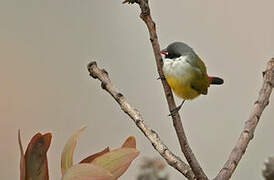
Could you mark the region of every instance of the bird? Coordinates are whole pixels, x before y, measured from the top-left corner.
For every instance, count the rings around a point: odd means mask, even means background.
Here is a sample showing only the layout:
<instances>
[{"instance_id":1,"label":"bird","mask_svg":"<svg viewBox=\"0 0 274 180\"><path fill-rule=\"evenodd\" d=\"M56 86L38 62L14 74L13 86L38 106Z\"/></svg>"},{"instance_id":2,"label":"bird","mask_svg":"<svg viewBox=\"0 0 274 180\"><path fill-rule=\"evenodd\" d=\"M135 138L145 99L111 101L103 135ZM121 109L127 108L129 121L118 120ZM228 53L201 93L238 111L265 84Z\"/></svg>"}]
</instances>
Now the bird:
<instances>
[{"instance_id":1,"label":"bird","mask_svg":"<svg viewBox=\"0 0 274 180\"><path fill-rule=\"evenodd\" d=\"M170 44L165 48L159 52L164 55L163 64L163 70L164 76L168 84L172 90L175 94L175 95L184 100L179 106L172 110L170 115L172 115L180 110L186 99L187 100L191 100L197 97L202 94L203 95L207 95L208 91L208 87L211 85L220 85L224 83L223 79L219 77L208 76L206 67L204 63L201 59L190 46L183 42L174 42Z\"/></svg>"}]
</instances>

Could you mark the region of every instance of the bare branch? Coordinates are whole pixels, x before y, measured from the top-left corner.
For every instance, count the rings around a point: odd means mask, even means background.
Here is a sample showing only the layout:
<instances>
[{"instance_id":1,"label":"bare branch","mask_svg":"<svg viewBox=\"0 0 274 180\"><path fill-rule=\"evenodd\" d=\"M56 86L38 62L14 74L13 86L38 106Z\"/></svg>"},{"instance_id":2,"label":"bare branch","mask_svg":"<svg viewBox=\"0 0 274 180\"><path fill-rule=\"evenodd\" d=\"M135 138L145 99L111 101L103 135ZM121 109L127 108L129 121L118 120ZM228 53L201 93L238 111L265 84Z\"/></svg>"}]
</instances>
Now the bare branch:
<instances>
[{"instance_id":1,"label":"bare branch","mask_svg":"<svg viewBox=\"0 0 274 180\"><path fill-rule=\"evenodd\" d=\"M91 62L88 66L88 71L90 72L90 76L101 81L101 87L109 93L116 101L120 106L123 111L130 117L149 140L152 144L153 146L167 162L168 164L176 169L180 172L187 178L190 180L194 180L195 176L188 165L185 163L178 157L173 154L161 140L156 132L145 125L140 113L137 109L132 108L130 104L128 103L126 99L115 87L111 82L109 78L108 73L103 69L99 69L97 66L96 62Z\"/></svg>"},{"instance_id":2,"label":"bare branch","mask_svg":"<svg viewBox=\"0 0 274 180\"><path fill-rule=\"evenodd\" d=\"M141 9L141 14L140 16L147 26L149 32L150 38L157 66L157 69L163 86L166 98L168 103L170 113L171 112L176 108L176 105L174 101L173 95L170 88L167 83L164 77L163 70L162 71L163 62L162 58L160 54L160 48L156 31L156 26L151 16L149 7L148 0L126 0L122 3L127 3L131 4L135 3L139 4L139 5ZM204 172L203 171L199 163L191 149L184 131L179 113L177 111L176 113L172 113L173 125L175 128L177 136L178 137L181 149L185 156L190 166L197 178L197 179L206 180L208 179Z\"/></svg>"},{"instance_id":3,"label":"bare branch","mask_svg":"<svg viewBox=\"0 0 274 180\"><path fill-rule=\"evenodd\" d=\"M217 175L214 180L225 180L229 179L234 171L246 150L247 147L252 138L253 138L255 129L259 121L261 115L266 106L269 104L269 98L271 94L273 88L274 82L274 58L273 58L268 62L266 70L263 74L264 78L263 86L260 91L258 100L254 103L253 109L248 120L245 123L244 129L242 131L239 138L228 159L224 166Z\"/></svg>"}]
</instances>

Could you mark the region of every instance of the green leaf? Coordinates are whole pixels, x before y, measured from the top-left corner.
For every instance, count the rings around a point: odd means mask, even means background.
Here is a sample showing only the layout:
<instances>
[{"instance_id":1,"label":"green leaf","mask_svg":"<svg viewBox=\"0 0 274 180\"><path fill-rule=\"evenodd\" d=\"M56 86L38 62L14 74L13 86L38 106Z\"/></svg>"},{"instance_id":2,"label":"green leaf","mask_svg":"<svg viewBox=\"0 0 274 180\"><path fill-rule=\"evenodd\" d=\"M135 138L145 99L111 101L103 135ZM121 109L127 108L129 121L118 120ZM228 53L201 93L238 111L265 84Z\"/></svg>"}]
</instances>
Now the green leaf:
<instances>
[{"instance_id":1,"label":"green leaf","mask_svg":"<svg viewBox=\"0 0 274 180\"><path fill-rule=\"evenodd\" d=\"M78 139L78 138L81 133L87 127L82 127L84 128L79 129L75 134L71 136L65 145L65 146L62 153L61 158L61 167L62 175L64 175L65 171L73 165L73 155Z\"/></svg>"},{"instance_id":2,"label":"green leaf","mask_svg":"<svg viewBox=\"0 0 274 180\"><path fill-rule=\"evenodd\" d=\"M113 150L103 155L96 158L91 164L97 165L102 167L109 171L113 174L115 178L119 178L128 168L132 161L139 155L139 151L137 149L133 148L118 148L120 149Z\"/></svg>"},{"instance_id":3,"label":"green leaf","mask_svg":"<svg viewBox=\"0 0 274 180\"><path fill-rule=\"evenodd\" d=\"M63 177L62 176L62 180L114 180L113 176L110 172L103 168L99 166L97 166L93 164L85 163L80 163L82 164L77 164L66 170L66 171Z\"/></svg>"}]
</instances>

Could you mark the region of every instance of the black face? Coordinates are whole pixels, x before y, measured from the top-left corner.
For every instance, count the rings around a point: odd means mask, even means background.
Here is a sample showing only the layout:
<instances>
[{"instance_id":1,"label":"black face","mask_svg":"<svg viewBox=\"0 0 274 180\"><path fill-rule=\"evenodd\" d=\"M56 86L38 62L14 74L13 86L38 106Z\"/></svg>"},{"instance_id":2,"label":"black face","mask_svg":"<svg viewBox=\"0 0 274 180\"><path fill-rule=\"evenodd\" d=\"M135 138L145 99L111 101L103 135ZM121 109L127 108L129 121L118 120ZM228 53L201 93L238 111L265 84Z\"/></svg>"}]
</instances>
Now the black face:
<instances>
[{"instance_id":1,"label":"black face","mask_svg":"<svg viewBox=\"0 0 274 180\"><path fill-rule=\"evenodd\" d=\"M165 56L165 58L173 59L177 58L181 56L181 54L174 52L170 51L172 52L168 52Z\"/></svg>"},{"instance_id":2,"label":"black face","mask_svg":"<svg viewBox=\"0 0 274 180\"><path fill-rule=\"evenodd\" d=\"M172 59L174 59L180 57L181 55L181 53L175 51L177 50L169 47L168 48L161 50L163 51L159 52L165 56L165 58Z\"/></svg>"},{"instance_id":3,"label":"black face","mask_svg":"<svg viewBox=\"0 0 274 180\"><path fill-rule=\"evenodd\" d=\"M165 58L174 59L179 57L182 56L194 55L195 54L193 50L186 44L181 42L176 42L172 43L165 49L160 52L165 55Z\"/></svg>"}]
</instances>

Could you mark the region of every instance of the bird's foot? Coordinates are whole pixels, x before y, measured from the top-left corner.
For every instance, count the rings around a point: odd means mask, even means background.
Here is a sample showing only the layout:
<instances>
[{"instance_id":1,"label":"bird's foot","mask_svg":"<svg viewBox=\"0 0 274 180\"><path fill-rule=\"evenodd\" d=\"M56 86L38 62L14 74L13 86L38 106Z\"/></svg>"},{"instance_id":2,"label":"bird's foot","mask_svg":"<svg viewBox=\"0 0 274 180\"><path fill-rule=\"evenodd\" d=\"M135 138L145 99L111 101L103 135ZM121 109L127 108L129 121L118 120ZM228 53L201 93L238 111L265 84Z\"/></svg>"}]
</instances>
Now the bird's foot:
<instances>
[{"instance_id":1,"label":"bird's foot","mask_svg":"<svg viewBox=\"0 0 274 180\"><path fill-rule=\"evenodd\" d=\"M167 116L174 116L178 111L179 113L179 111L184 103L185 101L184 99L181 104L177 107L170 111L170 114Z\"/></svg>"},{"instance_id":2,"label":"bird's foot","mask_svg":"<svg viewBox=\"0 0 274 180\"><path fill-rule=\"evenodd\" d=\"M170 114L167 116L173 116L179 111L181 107L179 106L170 111Z\"/></svg>"},{"instance_id":3,"label":"bird's foot","mask_svg":"<svg viewBox=\"0 0 274 180\"><path fill-rule=\"evenodd\" d=\"M165 79L164 75L163 77L158 77L157 80L161 80L159 79L164 80L165 80Z\"/></svg>"}]
</instances>

